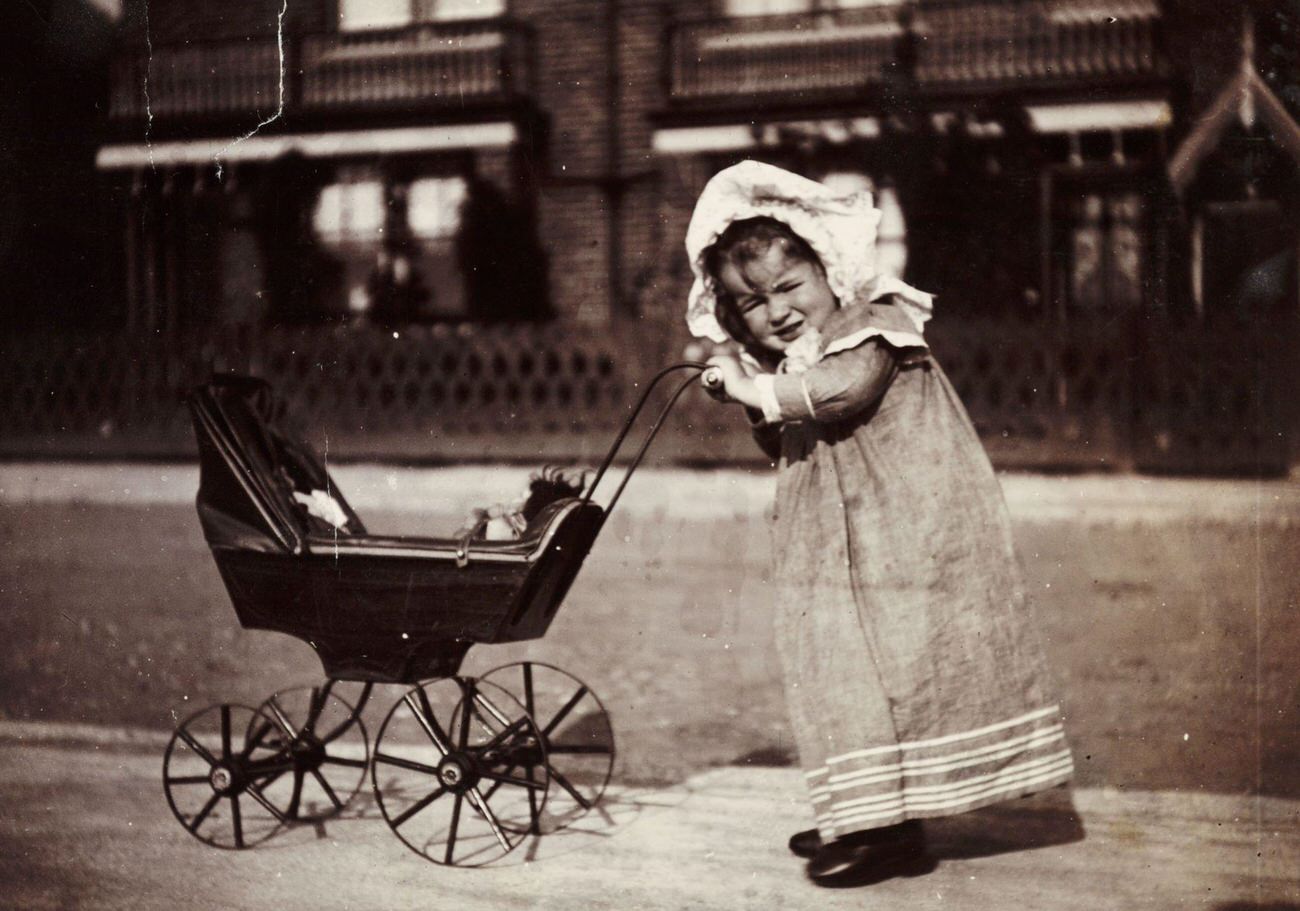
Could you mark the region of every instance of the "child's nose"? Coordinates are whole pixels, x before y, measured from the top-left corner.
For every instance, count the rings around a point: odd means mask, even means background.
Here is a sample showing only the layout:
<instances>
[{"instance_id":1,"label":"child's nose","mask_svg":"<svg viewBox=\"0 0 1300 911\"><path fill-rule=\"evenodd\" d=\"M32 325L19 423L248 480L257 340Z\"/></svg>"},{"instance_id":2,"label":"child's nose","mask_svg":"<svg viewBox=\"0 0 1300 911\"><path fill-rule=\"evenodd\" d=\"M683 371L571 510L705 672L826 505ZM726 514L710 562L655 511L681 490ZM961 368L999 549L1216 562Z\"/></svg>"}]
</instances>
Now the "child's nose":
<instances>
[{"instance_id":1,"label":"child's nose","mask_svg":"<svg viewBox=\"0 0 1300 911\"><path fill-rule=\"evenodd\" d=\"M791 314L791 308L788 302L780 295L772 295L768 301L768 315L769 323L774 326L779 326L785 323L789 318Z\"/></svg>"}]
</instances>

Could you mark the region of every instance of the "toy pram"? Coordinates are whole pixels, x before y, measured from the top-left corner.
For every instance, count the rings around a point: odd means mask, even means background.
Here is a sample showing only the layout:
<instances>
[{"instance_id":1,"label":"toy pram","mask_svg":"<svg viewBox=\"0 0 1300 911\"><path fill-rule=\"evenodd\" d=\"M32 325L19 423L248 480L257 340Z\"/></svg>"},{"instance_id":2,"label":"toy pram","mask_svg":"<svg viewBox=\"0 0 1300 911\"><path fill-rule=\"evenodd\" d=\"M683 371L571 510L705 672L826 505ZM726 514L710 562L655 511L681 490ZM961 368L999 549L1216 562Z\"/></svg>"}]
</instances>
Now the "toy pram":
<instances>
[{"instance_id":1,"label":"toy pram","mask_svg":"<svg viewBox=\"0 0 1300 911\"><path fill-rule=\"evenodd\" d=\"M270 387L260 380L230 377L199 387L189 399L199 449L200 479L197 506L203 530L242 627L284 632L307 642L321 659L326 679L322 685L278 691L257 707L223 703L199 711L179 724L165 752L163 775L168 804L186 830L209 845L248 848L288 824L319 821L339 813L360 788L368 767L376 804L391 830L413 851L439 864L474 867L500 858L530 834L546 834L581 816L601 798L616 756L608 713L589 687L559 668L527 661L502 666L478 678L456 676L470 646L543 637L603 525L669 411L705 364L683 363L664 369L648 384L584 494L552 503L535 516L517 540L497 541L371 535L311 450L287 433ZM606 507L591 499L658 382L677 371L691 371L666 401ZM376 683L408 685L387 714L371 749L361 716ZM335 504L337 516L328 522L298 504L322 493Z\"/></svg>"}]
</instances>

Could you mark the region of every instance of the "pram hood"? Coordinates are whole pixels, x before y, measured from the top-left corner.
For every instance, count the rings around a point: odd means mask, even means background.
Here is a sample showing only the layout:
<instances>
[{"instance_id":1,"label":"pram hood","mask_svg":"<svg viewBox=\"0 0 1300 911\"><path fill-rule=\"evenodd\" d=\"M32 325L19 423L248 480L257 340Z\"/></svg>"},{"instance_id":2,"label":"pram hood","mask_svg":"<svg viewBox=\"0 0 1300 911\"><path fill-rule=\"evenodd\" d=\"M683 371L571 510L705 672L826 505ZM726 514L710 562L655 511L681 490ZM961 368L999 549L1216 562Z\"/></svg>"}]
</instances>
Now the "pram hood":
<instances>
[{"instance_id":1,"label":"pram hood","mask_svg":"<svg viewBox=\"0 0 1300 911\"><path fill-rule=\"evenodd\" d=\"M273 553L346 555L387 558L410 557L466 563L470 560L532 563L540 557L566 517L577 509L600 514L599 507L569 497L549 505L535 517L519 540L497 541L380 535L369 533L317 455L288 428L283 405L263 379L227 375L197 388L189 399L200 453L200 483L196 505L206 540L211 548ZM309 498L313 492L323 492L336 503L344 520L339 527L311 513L295 495Z\"/></svg>"},{"instance_id":2,"label":"pram hood","mask_svg":"<svg viewBox=\"0 0 1300 911\"><path fill-rule=\"evenodd\" d=\"M228 375L196 388L187 402L192 410L200 460L200 484L196 505L208 545L271 552L302 552L310 535L336 531L335 527L311 515L294 498L295 493L327 492L339 506L346 521L337 531L346 535L363 534L366 530L316 454L285 427L284 408L264 380Z\"/></svg>"}]
</instances>

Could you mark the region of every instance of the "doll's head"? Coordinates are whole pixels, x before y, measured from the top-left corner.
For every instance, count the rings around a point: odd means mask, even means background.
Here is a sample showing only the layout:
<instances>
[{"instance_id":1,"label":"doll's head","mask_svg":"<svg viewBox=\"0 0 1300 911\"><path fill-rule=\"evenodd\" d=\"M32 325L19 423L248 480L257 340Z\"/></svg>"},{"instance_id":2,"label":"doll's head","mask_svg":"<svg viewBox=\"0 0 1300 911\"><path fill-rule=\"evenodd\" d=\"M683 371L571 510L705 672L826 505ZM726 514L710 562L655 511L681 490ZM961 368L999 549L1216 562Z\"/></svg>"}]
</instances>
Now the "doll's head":
<instances>
[{"instance_id":1,"label":"doll's head","mask_svg":"<svg viewBox=\"0 0 1300 911\"><path fill-rule=\"evenodd\" d=\"M776 360L798 338L810 330L820 330L826 319L838 308L838 302L828 283L824 267L812 247L785 224L771 217L756 217L732 222L705 253L705 267L718 301L717 318L728 334L761 359Z\"/></svg>"}]
</instances>

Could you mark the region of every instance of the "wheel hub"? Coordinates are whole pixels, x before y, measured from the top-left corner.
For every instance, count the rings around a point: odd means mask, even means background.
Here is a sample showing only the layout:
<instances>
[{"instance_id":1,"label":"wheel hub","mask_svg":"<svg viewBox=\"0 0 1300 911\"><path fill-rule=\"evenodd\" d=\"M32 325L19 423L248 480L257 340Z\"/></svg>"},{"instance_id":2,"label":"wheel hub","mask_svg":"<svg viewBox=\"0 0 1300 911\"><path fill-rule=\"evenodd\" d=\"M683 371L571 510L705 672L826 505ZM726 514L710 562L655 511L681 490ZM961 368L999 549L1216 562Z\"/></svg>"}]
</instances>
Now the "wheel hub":
<instances>
[{"instance_id":1,"label":"wheel hub","mask_svg":"<svg viewBox=\"0 0 1300 911\"><path fill-rule=\"evenodd\" d=\"M289 752L297 767L311 770L319 768L327 757L324 743L313 735L303 735L293 741Z\"/></svg>"},{"instance_id":2,"label":"wheel hub","mask_svg":"<svg viewBox=\"0 0 1300 911\"><path fill-rule=\"evenodd\" d=\"M437 777L442 785L455 793L462 793L473 787L478 781L478 776L471 758L461 753L453 753L444 758L440 763L437 770Z\"/></svg>"},{"instance_id":3,"label":"wheel hub","mask_svg":"<svg viewBox=\"0 0 1300 911\"><path fill-rule=\"evenodd\" d=\"M236 776L232 770L222 765L219 765L214 767L210 773L209 780L213 789L219 793L224 793L230 791L234 785Z\"/></svg>"}]
</instances>

